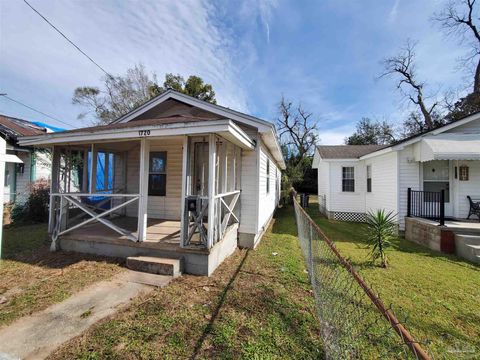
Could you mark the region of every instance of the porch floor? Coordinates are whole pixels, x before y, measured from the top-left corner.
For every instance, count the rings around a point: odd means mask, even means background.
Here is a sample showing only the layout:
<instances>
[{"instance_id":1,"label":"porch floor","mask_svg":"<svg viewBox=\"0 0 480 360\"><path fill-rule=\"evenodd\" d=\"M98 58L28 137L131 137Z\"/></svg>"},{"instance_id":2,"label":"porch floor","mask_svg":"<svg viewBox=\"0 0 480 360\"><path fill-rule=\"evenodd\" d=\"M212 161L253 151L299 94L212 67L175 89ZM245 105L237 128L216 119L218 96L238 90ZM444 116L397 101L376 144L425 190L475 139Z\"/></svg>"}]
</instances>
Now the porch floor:
<instances>
[{"instance_id":1,"label":"porch floor","mask_svg":"<svg viewBox=\"0 0 480 360\"><path fill-rule=\"evenodd\" d=\"M469 230L476 231L480 232L480 222L477 220L465 220L467 219L462 220L456 219L458 220L445 220L445 227L451 229L452 231L459 230ZM431 225L438 225L438 222L436 221L431 220L422 218L416 218L416 219Z\"/></svg>"},{"instance_id":2,"label":"porch floor","mask_svg":"<svg viewBox=\"0 0 480 360\"><path fill-rule=\"evenodd\" d=\"M180 234L181 222L178 220L152 219L148 219L147 224L147 237L145 241L141 242L135 242L120 234L101 223L95 222L85 225L66 234L61 236L61 238L78 240L91 241L138 247L152 248L180 252L186 251L205 252L209 251L199 244L195 244L195 237L198 234L195 234L191 244L187 247L183 248L180 247ZM137 236L137 217L120 217L110 221Z\"/></svg>"}]
</instances>

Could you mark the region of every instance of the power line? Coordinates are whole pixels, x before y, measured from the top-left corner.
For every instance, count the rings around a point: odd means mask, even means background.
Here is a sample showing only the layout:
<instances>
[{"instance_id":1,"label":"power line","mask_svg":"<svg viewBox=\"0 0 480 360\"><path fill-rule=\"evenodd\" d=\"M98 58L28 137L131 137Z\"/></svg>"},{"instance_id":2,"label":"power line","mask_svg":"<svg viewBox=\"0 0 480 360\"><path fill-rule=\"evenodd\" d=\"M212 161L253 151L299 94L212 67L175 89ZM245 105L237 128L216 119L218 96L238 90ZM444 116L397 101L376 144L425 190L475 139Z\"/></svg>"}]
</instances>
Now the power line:
<instances>
[{"instance_id":1,"label":"power line","mask_svg":"<svg viewBox=\"0 0 480 360\"><path fill-rule=\"evenodd\" d=\"M21 102L10 97L6 94L2 93L0 96L1 96L9 100L27 108L31 110L41 114L51 119L61 123L65 125L74 127L75 128L79 128L75 126L74 126L59 119L49 115L32 107Z\"/></svg>"},{"instance_id":2,"label":"power line","mask_svg":"<svg viewBox=\"0 0 480 360\"><path fill-rule=\"evenodd\" d=\"M65 39L90 61L97 67L106 75L110 78L114 77L111 75L103 68L88 55L81 49L60 30L54 25L43 15L31 5L28 1L24 0L23 0L27 5L55 30Z\"/></svg>"}]
</instances>

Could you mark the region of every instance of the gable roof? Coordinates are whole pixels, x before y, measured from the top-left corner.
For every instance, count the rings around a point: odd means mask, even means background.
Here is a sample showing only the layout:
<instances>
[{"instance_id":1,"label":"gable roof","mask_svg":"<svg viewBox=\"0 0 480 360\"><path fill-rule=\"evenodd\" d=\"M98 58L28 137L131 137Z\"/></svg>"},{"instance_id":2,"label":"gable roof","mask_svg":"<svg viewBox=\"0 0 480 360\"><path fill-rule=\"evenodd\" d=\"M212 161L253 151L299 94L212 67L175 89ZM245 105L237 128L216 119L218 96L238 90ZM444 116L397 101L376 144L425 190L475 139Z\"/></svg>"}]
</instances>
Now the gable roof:
<instances>
[{"instance_id":1,"label":"gable roof","mask_svg":"<svg viewBox=\"0 0 480 360\"><path fill-rule=\"evenodd\" d=\"M317 146L318 154L321 159L364 159L380 155L391 151L400 150L409 145L420 141L430 135L436 135L441 134L456 127L464 125L476 120L480 120L480 112L477 112L456 121L428 131L415 135L411 136L391 145L344 145L322 146ZM318 161L316 152L314 159L314 164Z\"/></svg>"},{"instance_id":2,"label":"gable roof","mask_svg":"<svg viewBox=\"0 0 480 360\"><path fill-rule=\"evenodd\" d=\"M11 117L4 115L0 115L0 133L4 134L4 136L12 139L15 141L20 136L33 136L45 134L48 130L44 127L39 126L29 121L21 119Z\"/></svg>"},{"instance_id":3,"label":"gable roof","mask_svg":"<svg viewBox=\"0 0 480 360\"><path fill-rule=\"evenodd\" d=\"M28 136L20 142L30 145L44 145L70 141L75 137L77 141L82 135L82 141L87 141L91 138L97 138L106 132L116 133L128 131L132 128L146 126L159 127L171 127L178 123L178 129L185 123L196 123L199 127L206 126L213 122L227 122L229 127L234 127L236 131L245 134L238 124L251 128L255 128L258 133L259 137L272 154L274 159L281 169L285 169L285 163L274 125L267 121L233 110L214 104L171 90L167 91L152 99L135 109L106 125L95 126L65 131L40 138ZM161 113L155 111L154 108L171 100L173 100L200 110L186 114L176 114L171 112L161 117ZM250 143L256 143L249 138Z\"/></svg>"},{"instance_id":4,"label":"gable roof","mask_svg":"<svg viewBox=\"0 0 480 360\"><path fill-rule=\"evenodd\" d=\"M229 118L235 121L243 122L249 125L269 127L273 127L273 124L269 122L250 115L215 104L210 103L182 93L170 89L165 92L155 97L124 115L113 121L111 124L128 122L138 117L142 114L160 104L170 99L174 99L186 104L200 108L200 109L208 111L219 116Z\"/></svg>"},{"instance_id":5,"label":"gable roof","mask_svg":"<svg viewBox=\"0 0 480 360\"><path fill-rule=\"evenodd\" d=\"M322 145L316 147L319 154L322 159L357 159L365 155L379 150L388 147L388 145Z\"/></svg>"},{"instance_id":6,"label":"gable roof","mask_svg":"<svg viewBox=\"0 0 480 360\"><path fill-rule=\"evenodd\" d=\"M63 131L62 134L76 133L83 132L93 132L105 130L116 129L120 129L133 128L151 125L163 125L181 123L199 122L204 121L219 120L223 119L219 117L215 118L206 118L193 116L179 115L171 115L173 116L161 117L153 119L137 120L124 123L112 123L104 125L100 125L69 130Z\"/></svg>"}]
</instances>

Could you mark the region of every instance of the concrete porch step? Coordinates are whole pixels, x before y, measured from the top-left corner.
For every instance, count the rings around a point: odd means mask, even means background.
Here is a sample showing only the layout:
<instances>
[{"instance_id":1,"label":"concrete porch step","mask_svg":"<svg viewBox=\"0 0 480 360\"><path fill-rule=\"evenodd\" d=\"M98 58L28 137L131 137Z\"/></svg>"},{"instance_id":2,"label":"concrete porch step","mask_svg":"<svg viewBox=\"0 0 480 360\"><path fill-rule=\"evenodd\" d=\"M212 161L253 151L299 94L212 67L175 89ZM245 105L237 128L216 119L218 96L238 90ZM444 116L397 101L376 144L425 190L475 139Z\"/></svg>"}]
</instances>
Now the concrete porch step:
<instances>
[{"instance_id":1,"label":"concrete porch step","mask_svg":"<svg viewBox=\"0 0 480 360\"><path fill-rule=\"evenodd\" d=\"M470 261L474 263L480 264L480 236L476 235L455 234L456 247L456 254L460 257Z\"/></svg>"},{"instance_id":2,"label":"concrete porch step","mask_svg":"<svg viewBox=\"0 0 480 360\"><path fill-rule=\"evenodd\" d=\"M163 258L159 257L141 256L137 256L133 257L127 257L126 264L129 269L142 272L154 274L165 275L176 277L181 276L183 269L183 259Z\"/></svg>"}]
</instances>

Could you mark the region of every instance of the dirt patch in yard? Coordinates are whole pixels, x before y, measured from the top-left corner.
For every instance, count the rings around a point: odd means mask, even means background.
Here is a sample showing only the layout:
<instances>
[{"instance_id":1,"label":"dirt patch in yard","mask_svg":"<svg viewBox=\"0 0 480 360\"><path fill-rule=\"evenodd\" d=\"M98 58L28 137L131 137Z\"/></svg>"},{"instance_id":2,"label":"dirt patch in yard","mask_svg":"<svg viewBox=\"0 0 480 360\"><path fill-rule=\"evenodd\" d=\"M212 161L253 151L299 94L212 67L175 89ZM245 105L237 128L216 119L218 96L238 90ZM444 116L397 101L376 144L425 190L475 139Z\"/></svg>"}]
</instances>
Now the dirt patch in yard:
<instances>
[{"instance_id":1,"label":"dirt patch in yard","mask_svg":"<svg viewBox=\"0 0 480 360\"><path fill-rule=\"evenodd\" d=\"M45 224L34 224L34 225L12 226L6 228L4 234L4 260L0 260L0 327L4 326L21 317L44 309L50 305L64 300L74 293L95 282L109 278L123 270L121 260L74 253L57 252L53 253L48 250L49 243Z\"/></svg>"},{"instance_id":2,"label":"dirt patch in yard","mask_svg":"<svg viewBox=\"0 0 480 360\"><path fill-rule=\"evenodd\" d=\"M73 340L51 356L52 359L91 358L129 359L134 358L220 358L224 359L243 358L293 358L302 359L323 357L318 323L315 313L314 301L297 240L294 234L295 225L291 208L278 212L276 222L266 234L257 250L238 250L219 267L211 277L186 276L176 279L168 286L137 299L125 310L92 328L85 334Z\"/></svg>"}]
</instances>

